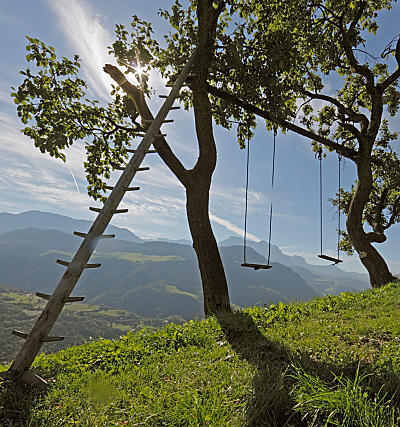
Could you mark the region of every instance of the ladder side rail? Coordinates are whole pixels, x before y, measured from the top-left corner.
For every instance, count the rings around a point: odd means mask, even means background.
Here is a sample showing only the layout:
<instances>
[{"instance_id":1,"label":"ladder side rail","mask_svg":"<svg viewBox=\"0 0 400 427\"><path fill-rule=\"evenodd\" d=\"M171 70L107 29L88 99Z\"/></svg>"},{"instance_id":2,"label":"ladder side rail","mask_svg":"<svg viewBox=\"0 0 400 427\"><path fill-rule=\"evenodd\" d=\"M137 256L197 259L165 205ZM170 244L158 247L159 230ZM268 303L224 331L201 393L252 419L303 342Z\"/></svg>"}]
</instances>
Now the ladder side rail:
<instances>
[{"instance_id":1,"label":"ladder side rail","mask_svg":"<svg viewBox=\"0 0 400 427\"><path fill-rule=\"evenodd\" d=\"M65 303L65 299L69 297L87 264L99 238L104 232L125 193L125 189L129 186L152 143L186 79L194 60L196 51L194 51L183 69L158 113L148 128L144 137L113 189L78 250L63 275L50 299L39 317L9 369L10 376L18 378L29 368L40 350L45 338L53 327Z\"/></svg>"}]
</instances>

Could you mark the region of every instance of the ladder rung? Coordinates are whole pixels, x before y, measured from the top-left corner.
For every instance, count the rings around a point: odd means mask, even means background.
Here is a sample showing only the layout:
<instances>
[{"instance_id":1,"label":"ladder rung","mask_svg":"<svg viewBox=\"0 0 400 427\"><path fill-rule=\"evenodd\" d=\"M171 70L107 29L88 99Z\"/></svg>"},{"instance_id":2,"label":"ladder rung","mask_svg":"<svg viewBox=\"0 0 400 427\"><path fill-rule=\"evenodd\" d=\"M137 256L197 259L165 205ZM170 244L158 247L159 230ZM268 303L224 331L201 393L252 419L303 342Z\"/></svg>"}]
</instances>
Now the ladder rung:
<instances>
[{"instance_id":1,"label":"ladder rung","mask_svg":"<svg viewBox=\"0 0 400 427\"><path fill-rule=\"evenodd\" d=\"M53 342L65 340L63 339L66 337L62 336L48 336L42 340L44 341L42 342Z\"/></svg>"},{"instance_id":2,"label":"ladder rung","mask_svg":"<svg viewBox=\"0 0 400 427\"><path fill-rule=\"evenodd\" d=\"M147 149L146 154L153 153L157 153L157 150L148 150ZM127 149L126 151L130 153L134 153L138 150L132 149Z\"/></svg>"},{"instance_id":3,"label":"ladder rung","mask_svg":"<svg viewBox=\"0 0 400 427\"><path fill-rule=\"evenodd\" d=\"M42 293L40 292L36 292L36 296L44 299L49 300L51 297L51 295Z\"/></svg>"},{"instance_id":4,"label":"ladder rung","mask_svg":"<svg viewBox=\"0 0 400 427\"><path fill-rule=\"evenodd\" d=\"M66 266L68 267L70 264L70 262L58 259L57 258L56 262L61 265ZM101 264L100 263L96 263L94 264L86 264L85 268L97 268L101 266Z\"/></svg>"},{"instance_id":5,"label":"ladder rung","mask_svg":"<svg viewBox=\"0 0 400 427\"><path fill-rule=\"evenodd\" d=\"M96 236L97 238L102 239L108 239L115 238L115 235L113 234L109 235L102 235ZM79 237L86 238L87 234L88 233L85 233L74 231L73 234Z\"/></svg>"},{"instance_id":6,"label":"ladder rung","mask_svg":"<svg viewBox=\"0 0 400 427\"><path fill-rule=\"evenodd\" d=\"M62 336L48 336L42 340L44 341L42 342L53 342L65 340L63 339L66 337Z\"/></svg>"},{"instance_id":7,"label":"ladder rung","mask_svg":"<svg viewBox=\"0 0 400 427\"><path fill-rule=\"evenodd\" d=\"M21 338L26 339L28 335L28 334L21 331L15 330L14 331L13 329L12 334Z\"/></svg>"},{"instance_id":8,"label":"ladder rung","mask_svg":"<svg viewBox=\"0 0 400 427\"><path fill-rule=\"evenodd\" d=\"M140 187L126 187L125 186L124 191L136 191L140 190ZM109 190L112 190L116 187L112 186L106 186L105 188Z\"/></svg>"},{"instance_id":9,"label":"ladder rung","mask_svg":"<svg viewBox=\"0 0 400 427\"><path fill-rule=\"evenodd\" d=\"M137 171L145 171L150 169L150 167L140 167L142 168L138 168ZM120 170L124 170L127 168L123 167L119 167L114 169Z\"/></svg>"},{"instance_id":10,"label":"ladder rung","mask_svg":"<svg viewBox=\"0 0 400 427\"><path fill-rule=\"evenodd\" d=\"M180 109L180 106L174 106L169 109L171 110L176 110Z\"/></svg>"},{"instance_id":11,"label":"ladder rung","mask_svg":"<svg viewBox=\"0 0 400 427\"><path fill-rule=\"evenodd\" d=\"M89 210L93 211L98 213L101 212L102 208L89 207ZM115 210L114 209L113 214L118 213L124 213L128 212L128 209L123 209L119 210Z\"/></svg>"},{"instance_id":12,"label":"ladder rung","mask_svg":"<svg viewBox=\"0 0 400 427\"><path fill-rule=\"evenodd\" d=\"M133 135L136 137L143 137L147 134L144 133L140 133L140 134Z\"/></svg>"},{"instance_id":13,"label":"ladder rung","mask_svg":"<svg viewBox=\"0 0 400 427\"><path fill-rule=\"evenodd\" d=\"M151 123L155 120L153 119L143 119L142 122L145 123ZM166 119L168 120L163 120L162 123L171 123L175 121L172 119Z\"/></svg>"},{"instance_id":14,"label":"ladder rung","mask_svg":"<svg viewBox=\"0 0 400 427\"><path fill-rule=\"evenodd\" d=\"M63 299L63 302L76 302L83 301L84 299L84 297L68 297ZM40 297L44 299L49 300L51 297L51 295L42 293L40 292L36 292L36 296Z\"/></svg>"},{"instance_id":15,"label":"ladder rung","mask_svg":"<svg viewBox=\"0 0 400 427\"><path fill-rule=\"evenodd\" d=\"M44 341L42 342L49 342L60 341L64 340L65 337L59 336L48 336L42 340ZM13 329L12 334L21 338L26 339L28 336L28 334L21 331L15 330L14 331Z\"/></svg>"},{"instance_id":16,"label":"ladder rung","mask_svg":"<svg viewBox=\"0 0 400 427\"><path fill-rule=\"evenodd\" d=\"M159 95L159 98L166 99L168 96L169 95Z\"/></svg>"},{"instance_id":17,"label":"ladder rung","mask_svg":"<svg viewBox=\"0 0 400 427\"><path fill-rule=\"evenodd\" d=\"M82 297L68 297L64 298L63 302L67 303L70 302L79 302L84 300L84 299L83 295Z\"/></svg>"}]
</instances>

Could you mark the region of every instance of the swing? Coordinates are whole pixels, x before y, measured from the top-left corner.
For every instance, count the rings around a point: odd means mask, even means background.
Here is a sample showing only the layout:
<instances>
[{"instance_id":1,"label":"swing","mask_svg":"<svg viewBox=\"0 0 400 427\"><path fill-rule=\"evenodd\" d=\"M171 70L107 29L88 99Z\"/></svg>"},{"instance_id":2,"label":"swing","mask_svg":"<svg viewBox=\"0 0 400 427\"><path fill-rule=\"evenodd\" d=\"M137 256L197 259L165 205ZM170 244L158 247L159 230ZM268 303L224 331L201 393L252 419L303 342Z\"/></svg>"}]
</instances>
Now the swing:
<instances>
[{"instance_id":1,"label":"swing","mask_svg":"<svg viewBox=\"0 0 400 427\"><path fill-rule=\"evenodd\" d=\"M247 142L247 153L246 176L245 205L244 233L243 256L243 263L240 265L243 267L253 268L254 270L265 269L269 269L273 267L270 265L271 245L272 220L273 208L273 203L271 197L269 220L269 232L268 249L267 264L262 264L248 263L246 258L247 244L247 227L248 205L248 195L249 173L250 146L249 137L248 135ZM276 137L277 133L274 129L273 146L272 168L271 187L271 191L273 191L274 185L275 162L276 146Z\"/></svg>"},{"instance_id":2,"label":"swing","mask_svg":"<svg viewBox=\"0 0 400 427\"><path fill-rule=\"evenodd\" d=\"M340 236L341 232L340 213L340 207L341 201L340 197L341 175L341 162L342 158L340 154L338 154L338 193L339 197L338 202L338 221L337 254L337 258L327 255L323 254L323 202L322 179L322 147L319 148L318 155L318 159L320 163L319 171L320 173L320 253L318 257L325 260L330 261L334 263L333 265L343 262L340 258Z\"/></svg>"}]
</instances>

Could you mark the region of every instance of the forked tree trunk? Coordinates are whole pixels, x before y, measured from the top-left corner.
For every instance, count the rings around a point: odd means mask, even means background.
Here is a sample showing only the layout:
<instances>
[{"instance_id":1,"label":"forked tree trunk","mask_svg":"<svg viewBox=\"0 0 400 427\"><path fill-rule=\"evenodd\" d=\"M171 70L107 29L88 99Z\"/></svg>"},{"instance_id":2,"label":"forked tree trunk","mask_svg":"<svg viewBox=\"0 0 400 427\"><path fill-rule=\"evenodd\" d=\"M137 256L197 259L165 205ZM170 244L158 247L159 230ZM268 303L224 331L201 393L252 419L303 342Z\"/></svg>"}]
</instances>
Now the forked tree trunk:
<instances>
[{"instance_id":1,"label":"forked tree trunk","mask_svg":"<svg viewBox=\"0 0 400 427\"><path fill-rule=\"evenodd\" d=\"M369 274L370 282L371 286L376 288L384 285L397 279L391 273L384 259L372 245L368 236L363 227L363 211L368 201L372 187L372 175L370 157L361 155L357 163L358 184L349 208L346 224L349 237L354 247L360 258L360 260L367 270Z\"/></svg>"},{"instance_id":2,"label":"forked tree trunk","mask_svg":"<svg viewBox=\"0 0 400 427\"><path fill-rule=\"evenodd\" d=\"M196 128L199 150L199 157L193 169L187 171L163 138L157 138L153 144L161 158L184 186L186 190L187 200L187 214L189 225L201 275L204 299L204 308L205 316L230 311L229 294L223 266L214 234L212 230L209 215L209 194L212 176L215 169L217 153L213 134L211 105L208 97L207 84L208 69L212 58L215 40L215 32L219 14L223 9L223 3L216 10L212 0L198 0L199 28L197 54L194 66L194 71L197 76L193 85L193 99ZM136 87L129 83L116 66L106 65L104 69L124 90L133 101L142 119L149 120L153 119L142 92Z\"/></svg>"}]
</instances>

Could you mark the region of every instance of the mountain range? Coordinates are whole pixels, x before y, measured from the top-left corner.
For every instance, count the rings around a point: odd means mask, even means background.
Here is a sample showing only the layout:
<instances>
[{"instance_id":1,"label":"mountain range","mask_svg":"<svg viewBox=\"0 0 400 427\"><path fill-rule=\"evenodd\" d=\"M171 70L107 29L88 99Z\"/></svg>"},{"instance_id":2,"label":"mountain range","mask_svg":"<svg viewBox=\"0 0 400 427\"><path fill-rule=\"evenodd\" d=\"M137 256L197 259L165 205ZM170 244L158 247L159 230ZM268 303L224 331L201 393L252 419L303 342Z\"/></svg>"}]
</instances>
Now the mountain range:
<instances>
[{"instance_id":1,"label":"mountain range","mask_svg":"<svg viewBox=\"0 0 400 427\"><path fill-rule=\"evenodd\" d=\"M188 319L202 316L202 297L200 276L194 251L191 245L167 241L145 241L126 229L110 226L108 232L115 234L117 238L99 241L91 260L103 264L100 269L85 270L74 292L85 297L85 303L101 304L134 312L141 316L159 318L175 315ZM52 293L65 268L55 262L57 258L69 261L82 240L71 234L75 231L87 232L92 222L44 212L31 211L18 214L0 213L0 282L28 292L38 292ZM280 301L307 300L325 293L337 293L347 290L361 290L369 287L366 277L360 274L343 272L336 266L319 267L308 265L302 257L284 255L275 245L272 249L272 269L265 271L257 271L241 268L242 252L241 239L232 237L220 243L221 254L229 286L231 302L238 306L262 305ZM265 258L259 253L265 253L266 242L249 242L248 255L252 262L265 263Z\"/></svg>"}]
</instances>

